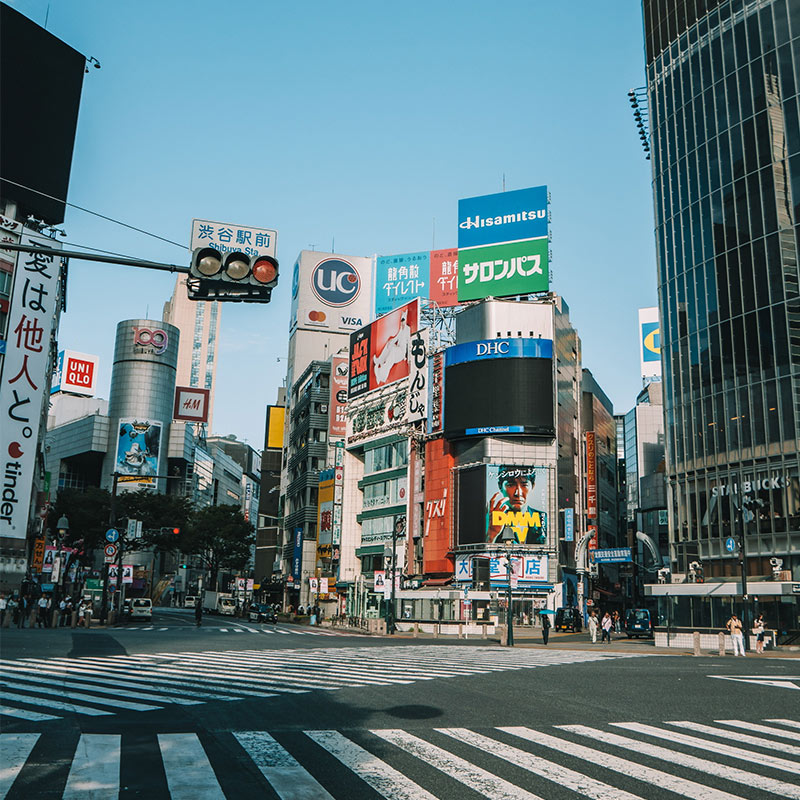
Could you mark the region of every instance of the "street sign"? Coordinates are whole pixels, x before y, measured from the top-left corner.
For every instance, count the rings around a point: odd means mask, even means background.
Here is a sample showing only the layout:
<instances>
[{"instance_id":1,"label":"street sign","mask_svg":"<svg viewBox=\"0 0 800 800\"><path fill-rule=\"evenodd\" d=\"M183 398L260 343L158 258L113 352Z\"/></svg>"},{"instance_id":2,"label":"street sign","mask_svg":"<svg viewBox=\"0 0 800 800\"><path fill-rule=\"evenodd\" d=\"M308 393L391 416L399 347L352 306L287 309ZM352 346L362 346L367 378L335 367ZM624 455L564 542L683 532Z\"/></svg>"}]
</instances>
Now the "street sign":
<instances>
[{"instance_id":1,"label":"street sign","mask_svg":"<svg viewBox=\"0 0 800 800\"><path fill-rule=\"evenodd\" d=\"M735 552L737 548L737 544L736 540L732 537L728 537L725 541L725 547L728 552L731 553Z\"/></svg>"},{"instance_id":2,"label":"street sign","mask_svg":"<svg viewBox=\"0 0 800 800\"><path fill-rule=\"evenodd\" d=\"M136 530L136 525L137 521L134 519L129 519L127 527L126 535L129 540L135 538Z\"/></svg>"},{"instance_id":3,"label":"street sign","mask_svg":"<svg viewBox=\"0 0 800 800\"><path fill-rule=\"evenodd\" d=\"M116 558L118 550L118 545L110 543L104 547L104 554L105 562L109 563L113 562Z\"/></svg>"},{"instance_id":4,"label":"street sign","mask_svg":"<svg viewBox=\"0 0 800 800\"><path fill-rule=\"evenodd\" d=\"M203 247L210 247L218 250L222 253L240 251L250 256L276 256L277 231L270 229L252 228L235 224L223 223L207 220L193 219L191 231L190 251Z\"/></svg>"},{"instance_id":5,"label":"street sign","mask_svg":"<svg viewBox=\"0 0 800 800\"><path fill-rule=\"evenodd\" d=\"M114 528L109 528L105 533L105 538L107 542L111 543L115 543L119 540L120 536L120 531Z\"/></svg>"},{"instance_id":6,"label":"street sign","mask_svg":"<svg viewBox=\"0 0 800 800\"><path fill-rule=\"evenodd\" d=\"M632 561L631 548L608 548L606 549L596 549L590 551L590 560L594 563L621 563Z\"/></svg>"}]
</instances>

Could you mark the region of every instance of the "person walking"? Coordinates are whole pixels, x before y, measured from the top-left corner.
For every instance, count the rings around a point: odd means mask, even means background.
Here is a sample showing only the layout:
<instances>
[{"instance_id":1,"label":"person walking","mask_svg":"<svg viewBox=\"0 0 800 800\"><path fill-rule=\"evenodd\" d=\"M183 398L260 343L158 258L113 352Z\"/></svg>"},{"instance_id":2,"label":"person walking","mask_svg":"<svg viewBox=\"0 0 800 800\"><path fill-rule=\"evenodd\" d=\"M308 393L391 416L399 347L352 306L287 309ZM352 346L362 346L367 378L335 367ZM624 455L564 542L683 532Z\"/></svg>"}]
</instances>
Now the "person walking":
<instances>
[{"instance_id":1,"label":"person walking","mask_svg":"<svg viewBox=\"0 0 800 800\"><path fill-rule=\"evenodd\" d=\"M37 621L38 628L49 627L48 622L48 599L45 595L41 595L37 603L38 608Z\"/></svg>"},{"instance_id":2,"label":"person walking","mask_svg":"<svg viewBox=\"0 0 800 800\"><path fill-rule=\"evenodd\" d=\"M753 628L753 632L756 637L756 654L763 654L764 648L765 622L764 624L763 614L758 614L754 621Z\"/></svg>"},{"instance_id":3,"label":"person walking","mask_svg":"<svg viewBox=\"0 0 800 800\"><path fill-rule=\"evenodd\" d=\"M598 621L595 610L591 610L588 622L588 628L591 638L591 642L596 645L597 639Z\"/></svg>"},{"instance_id":4,"label":"person walking","mask_svg":"<svg viewBox=\"0 0 800 800\"><path fill-rule=\"evenodd\" d=\"M611 641L611 632L613 625L612 617L607 611L603 617L601 625L602 631L601 643L607 641L610 645Z\"/></svg>"},{"instance_id":5,"label":"person walking","mask_svg":"<svg viewBox=\"0 0 800 800\"><path fill-rule=\"evenodd\" d=\"M550 629L550 624L549 615L545 614L541 614L542 630L542 636L544 645L548 645Z\"/></svg>"},{"instance_id":6,"label":"person walking","mask_svg":"<svg viewBox=\"0 0 800 800\"><path fill-rule=\"evenodd\" d=\"M195 621L198 628L202 625L202 617L203 611L201 602L199 597L195 604L194 611Z\"/></svg>"},{"instance_id":7,"label":"person walking","mask_svg":"<svg viewBox=\"0 0 800 800\"><path fill-rule=\"evenodd\" d=\"M741 622L734 612L726 624L726 627L730 634L733 646L734 656L738 655L745 656L743 633L743 627Z\"/></svg>"},{"instance_id":8,"label":"person walking","mask_svg":"<svg viewBox=\"0 0 800 800\"><path fill-rule=\"evenodd\" d=\"M25 621L29 612L29 598L25 595L21 595L18 605L16 620L17 627L21 629L25 627Z\"/></svg>"},{"instance_id":9,"label":"person walking","mask_svg":"<svg viewBox=\"0 0 800 800\"><path fill-rule=\"evenodd\" d=\"M613 628L616 633L621 633L621 625L620 627L621 620L620 615L618 610L614 610L613 615L612 613Z\"/></svg>"},{"instance_id":10,"label":"person walking","mask_svg":"<svg viewBox=\"0 0 800 800\"><path fill-rule=\"evenodd\" d=\"M8 605L8 601L4 592L0 594L0 627L4 627L5 620L7 613Z\"/></svg>"}]
</instances>

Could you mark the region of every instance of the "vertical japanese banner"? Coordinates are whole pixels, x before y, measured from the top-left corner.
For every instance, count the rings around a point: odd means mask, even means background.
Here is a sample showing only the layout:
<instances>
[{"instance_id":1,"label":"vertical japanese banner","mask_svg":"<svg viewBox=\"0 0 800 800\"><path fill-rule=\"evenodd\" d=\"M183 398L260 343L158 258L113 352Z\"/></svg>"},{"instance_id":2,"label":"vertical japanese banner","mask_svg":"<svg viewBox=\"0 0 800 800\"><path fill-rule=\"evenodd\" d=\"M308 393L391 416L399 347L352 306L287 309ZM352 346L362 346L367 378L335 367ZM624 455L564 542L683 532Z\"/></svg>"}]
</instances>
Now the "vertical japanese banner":
<instances>
[{"instance_id":1,"label":"vertical japanese banner","mask_svg":"<svg viewBox=\"0 0 800 800\"><path fill-rule=\"evenodd\" d=\"M456 248L432 251L430 252L430 287L429 296L431 300L437 303L439 307L450 307L458 304L458 252Z\"/></svg>"},{"instance_id":2,"label":"vertical japanese banner","mask_svg":"<svg viewBox=\"0 0 800 800\"><path fill-rule=\"evenodd\" d=\"M0 536L21 539L26 537L32 487L35 469L43 399L49 392L47 376L50 351L51 333L56 325L62 260L36 252L20 253L17 259L7 325L7 347L0 384L0 461L4 478L0 511ZM24 231L20 243L32 247L54 248L53 240Z\"/></svg>"},{"instance_id":3,"label":"vertical japanese banner","mask_svg":"<svg viewBox=\"0 0 800 800\"><path fill-rule=\"evenodd\" d=\"M596 467L596 439L594 430L586 432L586 458L587 462L586 469L587 491L587 516L592 519L596 519L597 515L597 490Z\"/></svg>"},{"instance_id":4,"label":"vertical japanese banner","mask_svg":"<svg viewBox=\"0 0 800 800\"><path fill-rule=\"evenodd\" d=\"M407 419L410 422L426 419L428 403L428 382L427 353L429 346L429 329L425 328L412 334L410 348L410 361Z\"/></svg>"},{"instance_id":5,"label":"vertical japanese banner","mask_svg":"<svg viewBox=\"0 0 800 800\"><path fill-rule=\"evenodd\" d=\"M428 406L429 412L427 430L428 434L440 432L443 424L444 402L444 354L440 352L431 357L429 361L429 379L428 383L429 389Z\"/></svg>"},{"instance_id":6,"label":"vertical japanese banner","mask_svg":"<svg viewBox=\"0 0 800 800\"><path fill-rule=\"evenodd\" d=\"M346 436L346 408L348 389L348 379L349 369L347 357L333 356L331 370L331 386L329 410L329 438L342 438Z\"/></svg>"}]
</instances>

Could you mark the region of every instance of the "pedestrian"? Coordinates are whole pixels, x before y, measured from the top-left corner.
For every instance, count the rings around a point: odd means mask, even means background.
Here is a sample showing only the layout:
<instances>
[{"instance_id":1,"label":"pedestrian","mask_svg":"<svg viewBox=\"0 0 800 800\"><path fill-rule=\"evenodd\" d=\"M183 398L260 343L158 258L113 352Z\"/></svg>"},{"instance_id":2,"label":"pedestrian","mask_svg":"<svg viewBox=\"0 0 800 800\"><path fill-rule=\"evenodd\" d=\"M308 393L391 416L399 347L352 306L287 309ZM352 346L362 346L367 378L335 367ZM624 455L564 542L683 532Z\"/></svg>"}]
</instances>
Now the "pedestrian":
<instances>
[{"instance_id":1,"label":"pedestrian","mask_svg":"<svg viewBox=\"0 0 800 800\"><path fill-rule=\"evenodd\" d=\"M198 598L195 604L194 613L197 628L201 627L202 619L202 615L203 611L201 602L199 598Z\"/></svg>"},{"instance_id":2,"label":"pedestrian","mask_svg":"<svg viewBox=\"0 0 800 800\"><path fill-rule=\"evenodd\" d=\"M37 624L39 628L48 627L48 618L47 620L48 612L48 600L45 595L41 595L37 603L38 610L37 617Z\"/></svg>"},{"instance_id":3,"label":"pedestrian","mask_svg":"<svg viewBox=\"0 0 800 800\"><path fill-rule=\"evenodd\" d=\"M297 612L298 615L301 616L305 614L305 609L301 602L298 607Z\"/></svg>"},{"instance_id":4,"label":"pedestrian","mask_svg":"<svg viewBox=\"0 0 800 800\"><path fill-rule=\"evenodd\" d=\"M753 633L756 637L756 654L763 654L764 650L764 643L765 625L762 613L758 614L754 620L753 629Z\"/></svg>"},{"instance_id":5,"label":"pedestrian","mask_svg":"<svg viewBox=\"0 0 800 800\"><path fill-rule=\"evenodd\" d=\"M612 613L613 628L616 633L621 633L620 620L620 615L618 610L614 610L613 615Z\"/></svg>"},{"instance_id":6,"label":"pedestrian","mask_svg":"<svg viewBox=\"0 0 800 800\"><path fill-rule=\"evenodd\" d=\"M5 620L7 612L8 605L8 601L4 592L0 594L0 627L4 627Z\"/></svg>"},{"instance_id":7,"label":"pedestrian","mask_svg":"<svg viewBox=\"0 0 800 800\"><path fill-rule=\"evenodd\" d=\"M13 593L8 597L6 616L4 627L10 627L12 624L17 625L18 607L18 602L15 595Z\"/></svg>"},{"instance_id":8,"label":"pedestrian","mask_svg":"<svg viewBox=\"0 0 800 800\"><path fill-rule=\"evenodd\" d=\"M731 617L725 625L730 634L733 646L734 656L738 655L745 656L743 633L743 627L741 622L735 613L732 613Z\"/></svg>"},{"instance_id":9,"label":"pedestrian","mask_svg":"<svg viewBox=\"0 0 800 800\"><path fill-rule=\"evenodd\" d=\"M594 645L597 641L598 619L597 620L596 612L592 610L589 617L588 622L588 629L591 637L591 641Z\"/></svg>"},{"instance_id":10,"label":"pedestrian","mask_svg":"<svg viewBox=\"0 0 800 800\"><path fill-rule=\"evenodd\" d=\"M20 599L17 610L16 621L17 627L21 629L25 627L25 621L28 615L29 601L28 596L24 595L20 597Z\"/></svg>"},{"instance_id":11,"label":"pedestrian","mask_svg":"<svg viewBox=\"0 0 800 800\"><path fill-rule=\"evenodd\" d=\"M86 603L82 597L78 602L77 612L78 616L78 626L82 628L85 624Z\"/></svg>"},{"instance_id":12,"label":"pedestrian","mask_svg":"<svg viewBox=\"0 0 800 800\"><path fill-rule=\"evenodd\" d=\"M602 630L601 643L607 641L610 645L611 641L611 632L613 625L612 616L607 612L605 612L601 624Z\"/></svg>"},{"instance_id":13,"label":"pedestrian","mask_svg":"<svg viewBox=\"0 0 800 800\"><path fill-rule=\"evenodd\" d=\"M544 645L548 645L549 638L550 626L549 615L545 614L541 614L542 630L542 636Z\"/></svg>"},{"instance_id":14,"label":"pedestrian","mask_svg":"<svg viewBox=\"0 0 800 800\"><path fill-rule=\"evenodd\" d=\"M64 627L67 613L67 599L62 598L59 603L59 616L58 627Z\"/></svg>"}]
</instances>

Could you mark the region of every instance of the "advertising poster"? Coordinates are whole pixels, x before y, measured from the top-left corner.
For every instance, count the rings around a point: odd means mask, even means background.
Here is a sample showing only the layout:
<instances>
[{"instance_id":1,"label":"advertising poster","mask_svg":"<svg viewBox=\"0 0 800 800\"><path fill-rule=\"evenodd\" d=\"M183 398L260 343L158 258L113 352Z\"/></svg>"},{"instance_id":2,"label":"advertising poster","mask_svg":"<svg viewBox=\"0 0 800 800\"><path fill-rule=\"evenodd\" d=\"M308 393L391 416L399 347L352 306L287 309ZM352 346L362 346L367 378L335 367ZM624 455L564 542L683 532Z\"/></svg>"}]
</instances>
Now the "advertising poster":
<instances>
[{"instance_id":1,"label":"advertising poster","mask_svg":"<svg viewBox=\"0 0 800 800\"><path fill-rule=\"evenodd\" d=\"M57 550L57 547L45 546L43 562L41 572L44 573L52 573L54 561Z\"/></svg>"},{"instance_id":2,"label":"advertising poster","mask_svg":"<svg viewBox=\"0 0 800 800\"><path fill-rule=\"evenodd\" d=\"M593 519L597 517L597 487L596 464L596 436L594 431L588 431L586 434L586 462L587 508L587 516Z\"/></svg>"},{"instance_id":3,"label":"advertising poster","mask_svg":"<svg viewBox=\"0 0 800 800\"><path fill-rule=\"evenodd\" d=\"M337 356L332 359L331 374L331 391L329 409L329 438L342 438L346 436L347 419L346 414L346 407L348 391L348 378L349 370L347 358Z\"/></svg>"},{"instance_id":4,"label":"advertising poster","mask_svg":"<svg viewBox=\"0 0 800 800\"><path fill-rule=\"evenodd\" d=\"M385 570L374 570L374 591L377 593L383 593L386 587Z\"/></svg>"},{"instance_id":5,"label":"advertising poster","mask_svg":"<svg viewBox=\"0 0 800 800\"><path fill-rule=\"evenodd\" d=\"M93 396L96 388L98 365L99 360L97 356L75 352L70 350L63 350L58 353L57 364L50 391L54 393L59 391L88 396Z\"/></svg>"},{"instance_id":6,"label":"advertising poster","mask_svg":"<svg viewBox=\"0 0 800 800\"><path fill-rule=\"evenodd\" d=\"M530 188L463 199L458 203L458 298L460 302L488 297L505 297L549 290L549 263L548 207L547 186Z\"/></svg>"},{"instance_id":7,"label":"advertising poster","mask_svg":"<svg viewBox=\"0 0 800 800\"><path fill-rule=\"evenodd\" d=\"M120 419L115 470L119 474L118 483L138 487L155 485L155 477L158 473L158 466L162 427L162 422L131 419Z\"/></svg>"},{"instance_id":8,"label":"advertising poster","mask_svg":"<svg viewBox=\"0 0 800 800\"><path fill-rule=\"evenodd\" d=\"M639 320L639 339L641 374L642 378L661 378L661 336L659 316L657 307L640 308L638 312Z\"/></svg>"},{"instance_id":9,"label":"advertising poster","mask_svg":"<svg viewBox=\"0 0 800 800\"><path fill-rule=\"evenodd\" d=\"M207 423L210 403L210 390L201 388L177 386L175 392L173 419L199 423Z\"/></svg>"},{"instance_id":10,"label":"advertising poster","mask_svg":"<svg viewBox=\"0 0 800 800\"><path fill-rule=\"evenodd\" d=\"M407 377L409 373L409 357L412 331L417 330L419 318L419 300L415 300L383 316L351 335L350 354L349 399L356 397Z\"/></svg>"},{"instance_id":11,"label":"advertising poster","mask_svg":"<svg viewBox=\"0 0 800 800\"><path fill-rule=\"evenodd\" d=\"M503 540L502 532L506 527L514 534L514 541L524 544L546 544L547 532L548 472L547 468L522 465L486 465L486 541L492 543Z\"/></svg>"},{"instance_id":12,"label":"advertising poster","mask_svg":"<svg viewBox=\"0 0 800 800\"><path fill-rule=\"evenodd\" d=\"M133 564L122 564L122 584L133 584Z\"/></svg>"},{"instance_id":13,"label":"advertising poster","mask_svg":"<svg viewBox=\"0 0 800 800\"><path fill-rule=\"evenodd\" d=\"M458 250L454 248L431 251L430 256L430 280L429 299L436 303L439 307L450 307L458 304Z\"/></svg>"},{"instance_id":14,"label":"advertising poster","mask_svg":"<svg viewBox=\"0 0 800 800\"><path fill-rule=\"evenodd\" d=\"M320 478L318 488L317 551L318 557L330 557L332 548L333 520L334 492L334 469L328 469L320 472Z\"/></svg>"},{"instance_id":15,"label":"advertising poster","mask_svg":"<svg viewBox=\"0 0 800 800\"><path fill-rule=\"evenodd\" d=\"M291 576L294 583L299 585L301 572L302 560L303 532L302 527L296 527L294 533L294 541Z\"/></svg>"},{"instance_id":16,"label":"advertising poster","mask_svg":"<svg viewBox=\"0 0 800 800\"><path fill-rule=\"evenodd\" d=\"M416 298L429 297L429 277L430 251L389 256L378 256L376 260L375 295L375 317L381 316Z\"/></svg>"},{"instance_id":17,"label":"advertising poster","mask_svg":"<svg viewBox=\"0 0 800 800\"><path fill-rule=\"evenodd\" d=\"M410 350L410 375L408 395L408 410L407 417L408 421L419 421L427 418L428 382L427 354L429 345L429 331L426 327L412 335Z\"/></svg>"}]
</instances>

